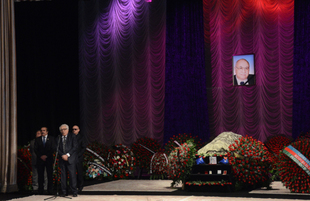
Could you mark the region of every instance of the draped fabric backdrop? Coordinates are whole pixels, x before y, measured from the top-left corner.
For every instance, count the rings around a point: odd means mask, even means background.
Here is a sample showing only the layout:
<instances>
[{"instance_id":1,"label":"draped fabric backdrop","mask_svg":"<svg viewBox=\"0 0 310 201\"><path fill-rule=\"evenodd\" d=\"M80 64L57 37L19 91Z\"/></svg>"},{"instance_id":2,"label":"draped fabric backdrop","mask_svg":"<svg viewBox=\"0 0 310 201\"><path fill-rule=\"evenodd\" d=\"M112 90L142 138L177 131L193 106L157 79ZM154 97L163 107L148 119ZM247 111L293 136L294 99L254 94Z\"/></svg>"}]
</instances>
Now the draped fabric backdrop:
<instances>
[{"instance_id":1,"label":"draped fabric backdrop","mask_svg":"<svg viewBox=\"0 0 310 201\"><path fill-rule=\"evenodd\" d=\"M3 193L18 191L17 182L17 118L16 73L16 55L15 32L14 1L9 0L1 0L0 3L0 71L0 104L1 102L0 111L0 192Z\"/></svg>"},{"instance_id":2,"label":"draped fabric backdrop","mask_svg":"<svg viewBox=\"0 0 310 201\"><path fill-rule=\"evenodd\" d=\"M310 1L300 0L295 0L295 13L294 18L295 24L294 57L294 85L293 124L293 137L295 138L302 132L306 132L310 131L310 80L310 41L310 28L309 24L310 20Z\"/></svg>"},{"instance_id":3,"label":"draped fabric backdrop","mask_svg":"<svg viewBox=\"0 0 310 201\"><path fill-rule=\"evenodd\" d=\"M165 100L165 133L164 138L166 143L173 135L181 133L189 133L200 138L204 141L209 140L209 130L208 109L206 93L205 55L204 48L203 10L202 0L169 0L167 3L167 17L166 50L166 74L165 83L166 87Z\"/></svg>"},{"instance_id":4,"label":"draped fabric backdrop","mask_svg":"<svg viewBox=\"0 0 310 201\"><path fill-rule=\"evenodd\" d=\"M211 75L212 81L211 86L208 86L208 100L210 104L210 129L211 135L217 135L224 131L232 131L239 134L252 136L258 140L265 141L270 135L277 134L284 134L291 137L292 129L293 79L294 24L294 0L251 0L247 1L241 0L204 0L205 21L209 21L209 26L205 26L206 41L210 40L211 62ZM232 84L232 56L238 54L248 54L255 53L256 86L240 86L234 87Z\"/></svg>"},{"instance_id":5,"label":"draped fabric backdrop","mask_svg":"<svg viewBox=\"0 0 310 201\"><path fill-rule=\"evenodd\" d=\"M105 1L97 0L95 1L80 1L79 10L80 17L79 21L80 31L79 38L80 42L80 93L81 127L90 140L101 142L107 145L121 144L130 145L141 137L149 137L157 140L161 143L163 139L164 123L165 67L166 0L158 0L148 3L143 0L115 0Z\"/></svg>"}]
</instances>

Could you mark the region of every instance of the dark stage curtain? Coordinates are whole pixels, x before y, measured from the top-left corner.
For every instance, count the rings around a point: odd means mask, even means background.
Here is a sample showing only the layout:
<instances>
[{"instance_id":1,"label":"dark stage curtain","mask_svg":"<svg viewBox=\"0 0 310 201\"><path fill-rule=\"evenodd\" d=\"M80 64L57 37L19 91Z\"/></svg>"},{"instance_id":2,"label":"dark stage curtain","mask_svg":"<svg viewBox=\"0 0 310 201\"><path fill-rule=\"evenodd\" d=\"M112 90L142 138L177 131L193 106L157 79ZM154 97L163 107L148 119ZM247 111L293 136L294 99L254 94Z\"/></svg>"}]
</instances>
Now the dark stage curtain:
<instances>
[{"instance_id":1,"label":"dark stage curtain","mask_svg":"<svg viewBox=\"0 0 310 201\"><path fill-rule=\"evenodd\" d=\"M211 135L217 135L224 131L232 131L239 134L252 136L260 141L264 141L270 136L276 134L283 134L291 137L292 132L293 78L294 25L294 0L253 0L249 1L241 0L204 0L205 20L210 20L209 27L205 26L206 32L210 34L206 41L210 40L211 62L211 69L206 69L211 72L212 81L210 90L208 90L208 96L210 119L210 131ZM232 56L239 54L250 54L255 53L256 86L240 86L234 87L232 83ZM302 73L306 76L305 71L299 71Z\"/></svg>"},{"instance_id":2,"label":"dark stage curtain","mask_svg":"<svg viewBox=\"0 0 310 201\"><path fill-rule=\"evenodd\" d=\"M293 113L293 137L295 138L302 132L308 132L310 129L310 103L309 105L310 99L310 40L310 28L309 24L310 18L310 1L302 0L295 0L295 12L294 19L295 23L294 28L295 28L294 45L294 84Z\"/></svg>"},{"instance_id":3,"label":"dark stage curtain","mask_svg":"<svg viewBox=\"0 0 310 201\"><path fill-rule=\"evenodd\" d=\"M200 138L204 141L209 140L209 125L207 104L206 91L205 57L204 44L203 15L202 0L168 0L167 5L166 57L166 74L165 83L166 87L165 100L165 133L164 138L166 143L173 135L181 133L189 133Z\"/></svg>"},{"instance_id":4,"label":"dark stage curtain","mask_svg":"<svg viewBox=\"0 0 310 201\"><path fill-rule=\"evenodd\" d=\"M79 10L80 18L79 22L80 68L80 94L81 122L82 128L91 142L96 141L108 145L121 144L130 145L141 137L150 137L162 143L164 127L165 69L166 0L157 0L150 3L143 1L130 1L112 0L108 1L94 0L92 1L80 1Z\"/></svg>"},{"instance_id":5,"label":"dark stage curtain","mask_svg":"<svg viewBox=\"0 0 310 201\"><path fill-rule=\"evenodd\" d=\"M29 2L15 2L16 39L17 79L17 119L18 145L27 145L31 139L35 138L35 134L37 130L44 126L49 127L49 134L54 136L59 134L59 126L65 122L71 127L75 124L79 124L79 81L78 36L78 4L77 0L55 0L51 1Z\"/></svg>"}]
</instances>

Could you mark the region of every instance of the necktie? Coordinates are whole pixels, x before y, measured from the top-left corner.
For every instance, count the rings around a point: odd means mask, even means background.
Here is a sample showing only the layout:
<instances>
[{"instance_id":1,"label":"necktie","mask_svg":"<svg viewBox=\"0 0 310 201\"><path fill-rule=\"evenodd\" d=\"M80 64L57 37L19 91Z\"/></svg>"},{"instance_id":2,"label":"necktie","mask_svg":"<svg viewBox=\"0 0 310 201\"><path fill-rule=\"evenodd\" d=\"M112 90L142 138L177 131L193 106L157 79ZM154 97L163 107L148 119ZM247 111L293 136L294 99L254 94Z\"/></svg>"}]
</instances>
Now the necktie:
<instances>
[{"instance_id":1,"label":"necktie","mask_svg":"<svg viewBox=\"0 0 310 201\"><path fill-rule=\"evenodd\" d=\"M45 148L46 138L46 137L43 137L43 145Z\"/></svg>"},{"instance_id":2,"label":"necktie","mask_svg":"<svg viewBox=\"0 0 310 201\"><path fill-rule=\"evenodd\" d=\"M63 151L65 154L66 150L65 152L66 142L66 136L63 136Z\"/></svg>"},{"instance_id":3,"label":"necktie","mask_svg":"<svg viewBox=\"0 0 310 201\"><path fill-rule=\"evenodd\" d=\"M244 85L244 82L240 82L240 85Z\"/></svg>"}]
</instances>

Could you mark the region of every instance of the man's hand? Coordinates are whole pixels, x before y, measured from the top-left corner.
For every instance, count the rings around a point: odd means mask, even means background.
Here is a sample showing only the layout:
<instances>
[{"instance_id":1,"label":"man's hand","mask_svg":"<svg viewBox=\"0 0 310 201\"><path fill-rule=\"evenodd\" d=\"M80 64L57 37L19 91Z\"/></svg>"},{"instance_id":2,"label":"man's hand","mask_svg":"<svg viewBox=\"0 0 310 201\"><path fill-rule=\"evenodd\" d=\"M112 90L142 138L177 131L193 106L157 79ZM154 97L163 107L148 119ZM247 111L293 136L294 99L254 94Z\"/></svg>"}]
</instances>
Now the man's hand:
<instances>
[{"instance_id":1,"label":"man's hand","mask_svg":"<svg viewBox=\"0 0 310 201\"><path fill-rule=\"evenodd\" d=\"M43 161L46 161L47 156L46 155L42 155L41 158Z\"/></svg>"},{"instance_id":2,"label":"man's hand","mask_svg":"<svg viewBox=\"0 0 310 201\"><path fill-rule=\"evenodd\" d=\"M62 155L62 159L65 161L68 161L68 155L64 154L66 155Z\"/></svg>"}]
</instances>

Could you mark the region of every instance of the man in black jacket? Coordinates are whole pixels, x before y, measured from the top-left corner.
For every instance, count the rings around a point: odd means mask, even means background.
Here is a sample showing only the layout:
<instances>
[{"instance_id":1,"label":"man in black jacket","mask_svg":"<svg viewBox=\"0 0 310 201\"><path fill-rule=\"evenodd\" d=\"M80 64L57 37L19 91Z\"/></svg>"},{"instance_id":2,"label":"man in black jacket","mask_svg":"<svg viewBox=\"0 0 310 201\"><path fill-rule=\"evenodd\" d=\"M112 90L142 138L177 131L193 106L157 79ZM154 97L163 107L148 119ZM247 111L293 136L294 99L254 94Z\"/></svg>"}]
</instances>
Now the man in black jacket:
<instances>
[{"instance_id":1,"label":"man in black jacket","mask_svg":"<svg viewBox=\"0 0 310 201\"><path fill-rule=\"evenodd\" d=\"M35 139L34 147L34 151L37 156L37 164L38 178L38 182L39 186L38 191L39 194L43 194L44 186L44 172L46 168L48 182L47 191L48 189L48 194L53 194L53 154L55 150L55 146L56 148L54 137L50 135L48 135L48 131L47 127L43 127L42 126L41 131L42 136Z\"/></svg>"},{"instance_id":2,"label":"man in black jacket","mask_svg":"<svg viewBox=\"0 0 310 201\"><path fill-rule=\"evenodd\" d=\"M72 128L72 132L76 135L78 144L78 149L77 154L78 156L76 165L77 173L77 183L78 191L81 192L83 188L84 184L84 173L83 166L84 156L83 156L86 149L87 143L86 139L82 133L80 131L79 126L75 125Z\"/></svg>"},{"instance_id":3,"label":"man in black jacket","mask_svg":"<svg viewBox=\"0 0 310 201\"><path fill-rule=\"evenodd\" d=\"M61 182L62 196L68 195L67 194L67 170L69 173L69 178L70 188L73 194L73 197L77 197L76 167L77 157L77 141L76 137L73 133L69 133L69 127L67 124L63 124L59 127L60 133L61 131L61 136L58 136L57 142L59 142L58 153L59 159L59 163L61 170Z\"/></svg>"}]
</instances>

